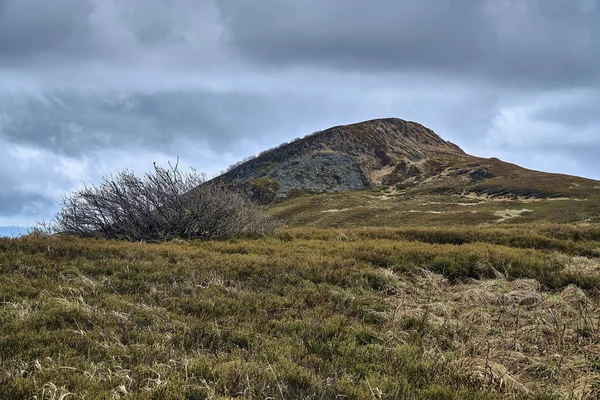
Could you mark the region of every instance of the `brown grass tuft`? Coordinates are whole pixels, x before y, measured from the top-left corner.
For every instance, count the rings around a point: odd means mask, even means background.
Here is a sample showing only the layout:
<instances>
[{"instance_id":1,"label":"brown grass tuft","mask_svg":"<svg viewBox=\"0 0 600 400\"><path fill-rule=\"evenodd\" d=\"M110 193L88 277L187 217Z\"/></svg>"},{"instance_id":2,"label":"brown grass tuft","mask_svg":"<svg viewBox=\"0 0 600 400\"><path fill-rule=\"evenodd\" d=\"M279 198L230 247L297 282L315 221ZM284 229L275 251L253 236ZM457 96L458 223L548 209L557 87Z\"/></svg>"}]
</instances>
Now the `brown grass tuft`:
<instances>
[{"instance_id":1,"label":"brown grass tuft","mask_svg":"<svg viewBox=\"0 0 600 400\"><path fill-rule=\"evenodd\" d=\"M423 337L425 347L435 349L433 359L452 357L452 365L467 376L493 391L518 395L545 390L553 386L555 394L565 398L596 398L600 393L600 371L597 366L600 359L600 303L587 295L578 287L571 285L556 293L544 292L537 281L528 279L507 280L499 279L453 284L438 274L422 273L409 277L401 277L398 281L398 292L390 301L393 311L388 325L393 332L419 332Z\"/></svg>"}]
</instances>

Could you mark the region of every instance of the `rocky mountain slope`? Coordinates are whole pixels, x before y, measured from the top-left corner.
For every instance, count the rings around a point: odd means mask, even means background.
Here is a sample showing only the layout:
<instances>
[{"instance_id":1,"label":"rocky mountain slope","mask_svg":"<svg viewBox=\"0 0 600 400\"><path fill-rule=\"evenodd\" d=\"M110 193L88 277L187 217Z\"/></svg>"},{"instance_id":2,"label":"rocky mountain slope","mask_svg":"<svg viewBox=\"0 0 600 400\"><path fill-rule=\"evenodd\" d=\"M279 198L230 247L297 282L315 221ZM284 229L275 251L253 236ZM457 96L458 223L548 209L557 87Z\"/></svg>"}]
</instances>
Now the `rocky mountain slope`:
<instances>
[{"instance_id":1,"label":"rocky mountain slope","mask_svg":"<svg viewBox=\"0 0 600 400\"><path fill-rule=\"evenodd\" d=\"M329 193L363 189L386 188L391 192L416 195L449 194L471 195L499 198L584 198L599 191L600 182L571 176L533 171L493 158L486 159L468 155L456 145L444 140L431 130L417 123L396 119L378 119L350 125L339 126L324 130L266 152L232 169L216 180L245 190L258 200L267 203L308 193Z\"/></svg>"}]
</instances>

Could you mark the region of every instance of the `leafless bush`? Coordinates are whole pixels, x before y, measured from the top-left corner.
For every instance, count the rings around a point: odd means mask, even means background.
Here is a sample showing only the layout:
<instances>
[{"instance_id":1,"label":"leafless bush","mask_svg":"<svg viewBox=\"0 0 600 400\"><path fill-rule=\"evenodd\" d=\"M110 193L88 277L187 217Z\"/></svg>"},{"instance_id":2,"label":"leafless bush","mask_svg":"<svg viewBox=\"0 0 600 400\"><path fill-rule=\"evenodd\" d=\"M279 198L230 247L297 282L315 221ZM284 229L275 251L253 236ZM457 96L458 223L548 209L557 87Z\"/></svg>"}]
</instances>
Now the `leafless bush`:
<instances>
[{"instance_id":1,"label":"leafless bush","mask_svg":"<svg viewBox=\"0 0 600 400\"><path fill-rule=\"evenodd\" d=\"M164 168L154 164L154 171L139 177L129 170L122 171L115 176L105 177L98 186L87 186L64 197L62 207L54 220L54 231L84 237L94 237L116 239L158 241L168 240L174 238L196 238L209 239L246 234L261 234L270 232L275 228L275 224L259 207L243 196L221 185L207 181L205 175L192 170L186 173L180 171L177 164Z\"/></svg>"}]
</instances>

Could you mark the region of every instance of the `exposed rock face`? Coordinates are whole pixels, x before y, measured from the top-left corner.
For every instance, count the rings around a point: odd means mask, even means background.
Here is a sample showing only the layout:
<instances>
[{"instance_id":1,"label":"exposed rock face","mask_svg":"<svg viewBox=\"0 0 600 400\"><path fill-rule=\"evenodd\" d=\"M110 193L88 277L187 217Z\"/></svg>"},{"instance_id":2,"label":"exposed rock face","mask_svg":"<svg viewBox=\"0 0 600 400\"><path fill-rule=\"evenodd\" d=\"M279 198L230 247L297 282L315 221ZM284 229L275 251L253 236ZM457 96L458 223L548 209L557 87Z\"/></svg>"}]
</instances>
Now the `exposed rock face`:
<instances>
[{"instance_id":1,"label":"exposed rock face","mask_svg":"<svg viewBox=\"0 0 600 400\"><path fill-rule=\"evenodd\" d=\"M279 183L279 190L275 199L287 197L292 191L297 190L320 193L325 192L335 192L360 189L365 188L364 178L360 168L352 158L344 154L330 153L317 153L284 162L271 170L269 175Z\"/></svg>"}]
</instances>

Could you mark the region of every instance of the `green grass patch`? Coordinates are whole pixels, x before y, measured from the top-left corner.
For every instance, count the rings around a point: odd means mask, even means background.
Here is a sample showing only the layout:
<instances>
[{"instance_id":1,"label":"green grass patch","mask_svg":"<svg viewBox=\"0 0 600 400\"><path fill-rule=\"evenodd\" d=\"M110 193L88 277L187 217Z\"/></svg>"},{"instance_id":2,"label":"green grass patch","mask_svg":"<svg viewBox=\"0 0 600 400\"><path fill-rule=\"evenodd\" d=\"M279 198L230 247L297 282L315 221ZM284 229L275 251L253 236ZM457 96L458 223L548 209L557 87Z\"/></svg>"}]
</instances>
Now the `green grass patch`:
<instances>
[{"instance_id":1,"label":"green grass patch","mask_svg":"<svg viewBox=\"0 0 600 400\"><path fill-rule=\"evenodd\" d=\"M427 270L439 273L458 284L473 279L495 278L499 273L509 279L532 278L552 292L572 284L589 291L597 289L597 278L567 268L567 255L591 255L599 247L596 227L553 227L547 224L529 235L523 226L512 227L427 229L288 229L270 237L202 242L180 240L161 244L134 243L35 236L0 241L0 399L81 397L88 398L176 399L245 398L327 398L490 399L514 396L468 377L458 366L456 353L444 359L430 357L417 320L404 322L402 330L390 325L390 299L398 295L398 280Z\"/></svg>"}]
</instances>

